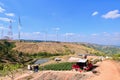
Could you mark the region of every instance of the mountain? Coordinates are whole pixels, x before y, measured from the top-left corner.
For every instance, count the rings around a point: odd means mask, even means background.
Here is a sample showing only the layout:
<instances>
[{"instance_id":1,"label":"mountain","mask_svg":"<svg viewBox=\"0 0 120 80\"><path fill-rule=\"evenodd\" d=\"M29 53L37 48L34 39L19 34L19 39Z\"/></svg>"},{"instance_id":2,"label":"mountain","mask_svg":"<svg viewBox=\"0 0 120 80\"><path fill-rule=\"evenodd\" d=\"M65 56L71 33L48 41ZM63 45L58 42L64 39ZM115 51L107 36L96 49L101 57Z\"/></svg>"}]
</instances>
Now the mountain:
<instances>
[{"instance_id":1,"label":"mountain","mask_svg":"<svg viewBox=\"0 0 120 80\"><path fill-rule=\"evenodd\" d=\"M85 43L81 43L79 44L83 45L87 47L93 48L97 50L101 51L107 54L115 54L120 53L120 46L112 45L101 45L97 44Z\"/></svg>"}]
</instances>

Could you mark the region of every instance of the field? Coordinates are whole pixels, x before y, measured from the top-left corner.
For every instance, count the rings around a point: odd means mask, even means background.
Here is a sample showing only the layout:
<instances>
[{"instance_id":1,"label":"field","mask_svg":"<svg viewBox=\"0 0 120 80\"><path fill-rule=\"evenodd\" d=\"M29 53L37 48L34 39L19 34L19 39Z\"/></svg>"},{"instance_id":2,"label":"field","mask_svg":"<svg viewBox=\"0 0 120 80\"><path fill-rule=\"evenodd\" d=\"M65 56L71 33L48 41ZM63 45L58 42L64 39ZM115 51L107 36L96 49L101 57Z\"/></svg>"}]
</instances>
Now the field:
<instances>
[{"instance_id":1,"label":"field","mask_svg":"<svg viewBox=\"0 0 120 80\"><path fill-rule=\"evenodd\" d=\"M44 68L42 67L43 68L40 67L41 70L44 70L42 69L47 70L71 70L72 68L71 69L72 64L75 64L73 63L67 62L63 62L61 63L49 64L44 66Z\"/></svg>"}]
</instances>

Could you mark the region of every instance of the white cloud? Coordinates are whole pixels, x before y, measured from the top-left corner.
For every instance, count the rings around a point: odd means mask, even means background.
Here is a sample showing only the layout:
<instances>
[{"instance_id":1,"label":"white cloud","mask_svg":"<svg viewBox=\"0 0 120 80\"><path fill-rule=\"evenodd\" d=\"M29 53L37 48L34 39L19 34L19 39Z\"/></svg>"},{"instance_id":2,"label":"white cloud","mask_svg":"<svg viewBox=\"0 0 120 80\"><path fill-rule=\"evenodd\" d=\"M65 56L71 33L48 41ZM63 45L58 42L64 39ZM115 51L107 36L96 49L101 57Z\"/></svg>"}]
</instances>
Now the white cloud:
<instances>
[{"instance_id":1,"label":"white cloud","mask_svg":"<svg viewBox=\"0 0 120 80\"><path fill-rule=\"evenodd\" d=\"M33 32L33 34L39 35L41 33L39 32Z\"/></svg>"},{"instance_id":2,"label":"white cloud","mask_svg":"<svg viewBox=\"0 0 120 80\"><path fill-rule=\"evenodd\" d=\"M58 27L53 29L56 31L59 31L61 29Z\"/></svg>"},{"instance_id":3,"label":"white cloud","mask_svg":"<svg viewBox=\"0 0 120 80\"><path fill-rule=\"evenodd\" d=\"M98 12L96 11L92 13L92 16L94 16L98 14Z\"/></svg>"},{"instance_id":4,"label":"white cloud","mask_svg":"<svg viewBox=\"0 0 120 80\"><path fill-rule=\"evenodd\" d=\"M0 30L7 30L9 29L2 26L0 26Z\"/></svg>"},{"instance_id":5,"label":"white cloud","mask_svg":"<svg viewBox=\"0 0 120 80\"><path fill-rule=\"evenodd\" d=\"M10 17L14 17L16 15L13 13L5 13L5 15Z\"/></svg>"},{"instance_id":6,"label":"white cloud","mask_svg":"<svg viewBox=\"0 0 120 80\"><path fill-rule=\"evenodd\" d=\"M31 32L33 33L27 32L21 32L21 35L24 36L30 37L32 40L32 38L40 35L40 32Z\"/></svg>"},{"instance_id":7,"label":"white cloud","mask_svg":"<svg viewBox=\"0 0 120 80\"><path fill-rule=\"evenodd\" d=\"M1 6L0 9L0 13L2 13L6 10L5 9L4 10Z\"/></svg>"},{"instance_id":8,"label":"white cloud","mask_svg":"<svg viewBox=\"0 0 120 80\"><path fill-rule=\"evenodd\" d=\"M120 39L120 33L118 32L116 32L112 34L116 37L119 37Z\"/></svg>"},{"instance_id":9,"label":"white cloud","mask_svg":"<svg viewBox=\"0 0 120 80\"><path fill-rule=\"evenodd\" d=\"M76 34L73 33L65 33L65 36L72 36Z\"/></svg>"},{"instance_id":10,"label":"white cloud","mask_svg":"<svg viewBox=\"0 0 120 80\"><path fill-rule=\"evenodd\" d=\"M112 19L119 18L120 16L119 10L112 10L114 11L109 11L109 12L101 16L104 18L107 19Z\"/></svg>"},{"instance_id":11,"label":"white cloud","mask_svg":"<svg viewBox=\"0 0 120 80\"><path fill-rule=\"evenodd\" d=\"M8 18L0 17L0 21L2 21L9 22L14 20Z\"/></svg>"},{"instance_id":12,"label":"white cloud","mask_svg":"<svg viewBox=\"0 0 120 80\"><path fill-rule=\"evenodd\" d=\"M2 26L0 26L0 30L3 29L5 28Z\"/></svg>"},{"instance_id":13,"label":"white cloud","mask_svg":"<svg viewBox=\"0 0 120 80\"><path fill-rule=\"evenodd\" d=\"M3 24L0 24L0 30L6 30L4 31L9 30L7 26L6 28Z\"/></svg>"},{"instance_id":14,"label":"white cloud","mask_svg":"<svg viewBox=\"0 0 120 80\"><path fill-rule=\"evenodd\" d=\"M90 34L93 36L97 36L99 34Z\"/></svg>"},{"instance_id":15,"label":"white cloud","mask_svg":"<svg viewBox=\"0 0 120 80\"><path fill-rule=\"evenodd\" d=\"M40 34L40 32L21 32L21 39L25 39L36 40L42 40L44 35ZM15 36L17 40L18 35L15 35Z\"/></svg>"}]
</instances>

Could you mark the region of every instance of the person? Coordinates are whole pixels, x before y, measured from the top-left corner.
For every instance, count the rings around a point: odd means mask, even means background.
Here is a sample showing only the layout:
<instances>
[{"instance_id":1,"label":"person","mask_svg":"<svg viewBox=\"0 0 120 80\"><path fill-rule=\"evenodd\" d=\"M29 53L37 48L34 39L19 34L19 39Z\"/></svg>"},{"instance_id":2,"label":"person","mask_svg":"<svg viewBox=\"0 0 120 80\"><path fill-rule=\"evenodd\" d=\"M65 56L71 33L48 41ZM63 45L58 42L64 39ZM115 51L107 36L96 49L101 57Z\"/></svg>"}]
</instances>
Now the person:
<instances>
[{"instance_id":1,"label":"person","mask_svg":"<svg viewBox=\"0 0 120 80\"><path fill-rule=\"evenodd\" d=\"M87 55L86 54L82 56L84 57L82 58L87 59Z\"/></svg>"},{"instance_id":2,"label":"person","mask_svg":"<svg viewBox=\"0 0 120 80\"><path fill-rule=\"evenodd\" d=\"M37 66L36 64L36 72L38 72L39 68L38 64Z\"/></svg>"},{"instance_id":3,"label":"person","mask_svg":"<svg viewBox=\"0 0 120 80\"><path fill-rule=\"evenodd\" d=\"M30 64L30 70L32 70L32 66Z\"/></svg>"},{"instance_id":4,"label":"person","mask_svg":"<svg viewBox=\"0 0 120 80\"><path fill-rule=\"evenodd\" d=\"M32 69L31 68L31 65L28 65L28 70Z\"/></svg>"},{"instance_id":5,"label":"person","mask_svg":"<svg viewBox=\"0 0 120 80\"><path fill-rule=\"evenodd\" d=\"M92 69L93 66L91 61L89 59L87 62L87 65L82 68L86 71L87 71L91 69Z\"/></svg>"},{"instance_id":6,"label":"person","mask_svg":"<svg viewBox=\"0 0 120 80\"><path fill-rule=\"evenodd\" d=\"M38 64L37 66L36 64L34 67L34 72L38 72L39 68Z\"/></svg>"}]
</instances>

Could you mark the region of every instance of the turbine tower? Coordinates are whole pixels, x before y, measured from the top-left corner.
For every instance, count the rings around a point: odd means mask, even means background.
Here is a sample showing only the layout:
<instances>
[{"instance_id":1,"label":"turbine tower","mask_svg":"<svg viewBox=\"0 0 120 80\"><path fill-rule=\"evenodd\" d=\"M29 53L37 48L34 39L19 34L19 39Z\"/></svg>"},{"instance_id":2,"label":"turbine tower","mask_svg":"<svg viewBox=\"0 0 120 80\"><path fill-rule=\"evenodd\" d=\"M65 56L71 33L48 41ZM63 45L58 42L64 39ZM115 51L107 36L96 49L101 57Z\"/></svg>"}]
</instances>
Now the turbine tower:
<instances>
[{"instance_id":1,"label":"turbine tower","mask_svg":"<svg viewBox=\"0 0 120 80\"><path fill-rule=\"evenodd\" d=\"M10 19L10 24L8 28L8 34L9 40L12 40L13 39L12 26L12 21Z\"/></svg>"},{"instance_id":2,"label":"turbine tower","mask_svg":"<svg viewBox=\"0 0 120 80\"><path fill-rule=\"evenodd\" d=\"M47 31L45 31L45 36L44 39L46 43L47 41Z\"/></svg>"},{"instance_id":3,"label":"turbine tower","mask_svg":"<svg viewBox=\"0 0 120 80\"><path fill-rule=\"evenodd\" d=\"M1 33L1 39L3 39L3 34L4 32L2 28Z\"/></svg>"},{"instance_id":4,"label":"turbine tower","mask_svg":"<svg viewBox=\"0 0 120 80\"><path fill-rule=\"evenodd\" d=\"M18 38L20 42L21 34L20 36L21 32L20 34L21 26L21 21L19 16L18 27Z\"/></svg>"},{"instance_id":5,"label":"turbine tower","mask_svg":"<svg viewBox=\"0 0 120 80\"><path fill-rule=\"evenodd\" d=\"M58 40L58 31L61 29L59 28L55 28L56 36L56 43Z\"/></svg>"}]
</instances>

